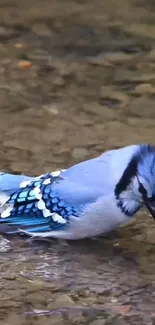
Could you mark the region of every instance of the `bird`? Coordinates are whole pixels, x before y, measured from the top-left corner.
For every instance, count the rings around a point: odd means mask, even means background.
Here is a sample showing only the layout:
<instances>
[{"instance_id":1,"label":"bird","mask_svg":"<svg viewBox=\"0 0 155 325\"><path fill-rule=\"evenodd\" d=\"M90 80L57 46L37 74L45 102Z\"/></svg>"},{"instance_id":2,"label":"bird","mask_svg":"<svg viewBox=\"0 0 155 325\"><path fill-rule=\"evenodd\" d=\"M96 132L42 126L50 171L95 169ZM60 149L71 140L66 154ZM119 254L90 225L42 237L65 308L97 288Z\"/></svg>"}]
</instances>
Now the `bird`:
<instances>
[{"instance_id":1,"label":"bird","mask_svg":"<svg viewBox=\"0 0 155 325\"><path fill-rule=\"evenodd\" d=\"M142 208L146 208L155 220L155 146L148 144L135 144L120 148L106 151L99 156L76 164L66 169L50 172L36 177L21 175L16 175L4 172L0 172L0 233L11 234L18 234L30 236L36 238L43 238L48 237L69 240L76 240L86 238L94 237L106 234L114 230L121 225L128 223L136 214Z\"/></svg>"}]
</instances>

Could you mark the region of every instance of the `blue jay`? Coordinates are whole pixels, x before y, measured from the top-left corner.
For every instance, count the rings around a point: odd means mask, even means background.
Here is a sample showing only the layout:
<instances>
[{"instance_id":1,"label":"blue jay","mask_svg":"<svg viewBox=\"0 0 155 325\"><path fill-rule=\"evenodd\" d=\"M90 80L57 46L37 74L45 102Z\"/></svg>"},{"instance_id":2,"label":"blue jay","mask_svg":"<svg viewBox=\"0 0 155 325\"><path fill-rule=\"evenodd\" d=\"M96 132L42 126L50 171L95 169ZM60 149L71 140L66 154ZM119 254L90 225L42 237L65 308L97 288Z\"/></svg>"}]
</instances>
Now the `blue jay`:
<instances>
[{"instance_id":1,"label":"blue jay","mask_svg":"<svg viewBox=\"0 0 155 325\"><path fill-rule=\"evenodd\" d=\"M155 147L147 144L140 145L131 145L126 147L105 152L96 158L79 163L65 170L57 171L45 174L38 177L30 177L22 175L14 175L2 172L0 174L0 233L17 233L26 234L38 237L49 237L67 239L77 239L97 236L113 230L120 225L129 221L142 206L146 207L155 220Z\"/></svg>"}]
</instances>

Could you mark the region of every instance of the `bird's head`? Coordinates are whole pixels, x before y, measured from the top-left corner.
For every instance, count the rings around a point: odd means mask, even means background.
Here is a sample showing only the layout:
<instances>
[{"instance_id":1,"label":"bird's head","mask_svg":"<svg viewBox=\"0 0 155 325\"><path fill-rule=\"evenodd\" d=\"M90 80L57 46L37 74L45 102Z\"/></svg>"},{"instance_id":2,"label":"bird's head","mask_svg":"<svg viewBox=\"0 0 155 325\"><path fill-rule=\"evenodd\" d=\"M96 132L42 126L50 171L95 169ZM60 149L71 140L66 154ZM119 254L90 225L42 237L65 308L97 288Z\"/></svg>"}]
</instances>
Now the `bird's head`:
<instances>
[{"instance_id":1,"label":"bird's head","mask_svg":"<svg viewBox=\"0 0 155 325\"><path fill-rule=\"evenodd\" d=\"M155 220L155 147L148 145L140 145L135 155L133 155L121 178L117 184L115 190L115 195L117 200L117 204L126 215L131 216L137 212L144 205L149 211Z\"/></svg>"}]
</instances>

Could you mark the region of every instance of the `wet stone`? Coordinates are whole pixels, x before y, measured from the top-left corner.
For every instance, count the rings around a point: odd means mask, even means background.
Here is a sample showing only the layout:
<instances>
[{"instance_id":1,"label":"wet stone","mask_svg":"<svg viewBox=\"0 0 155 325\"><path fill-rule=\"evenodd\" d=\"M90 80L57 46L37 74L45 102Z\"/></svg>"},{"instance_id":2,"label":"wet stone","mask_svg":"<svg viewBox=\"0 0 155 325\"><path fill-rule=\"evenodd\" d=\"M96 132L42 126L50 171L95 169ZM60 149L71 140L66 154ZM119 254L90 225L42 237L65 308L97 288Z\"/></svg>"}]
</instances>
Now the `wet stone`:
<instances>
[{"instance_id":1,"label":"wet stone","mask_svg":"<svg viewBox=\"0 0 155 325\"><path fill-rule=\"evenodd\" d=\"M46 317L38 317L40 318L40 322L36 324L40 325L44 324L55 325L64 325L64 320L61 315L52 315L52 317L50 317L50 321L48 324L48 321Z\"/></svg>"},{"instance_id":2,"label":"wet stone","mask_svg":"<svg viewBox=\"0 0 155 325\"><path fill-rule=\"evenodd\" d=\"M115 297L112 297L111 299L111 303L117 303L118 301L119 300Z\"/></svg>"},{"instance_id":3,"label":"wet stone","mask_svg":"<svg viewBox=\"0 0 155 325\"><path fill-rule=\"evenodd\" d=\"M103 319L99 319L93 320L93 321L88 324L90 325L106 325L107 321L108 320L101 318Z\"/></svg>"},{"instance_id":4,"label":"wet stone","mask_svg":"<svg viewBox=\"0 0 155 325\"><path fill-rule=\"evenodd\" d=\"M115 91L115 90L109 87L102 86L100 90L100 98L104 99L103 100L103 104L105 102L106 105L106 101L108 106L110 106L114 107L119 108L127 106L129 99L128 95L122 92ZM109 101L109 105L108 104Z\"/></svg>"},{"instance_id":5,"label":"wet stone","mask_svg":"<svg viewBox=\"0 0 155 325\"><path fill-rule=\"evenodd\" d=\"M10 274L6 274L3 276L3 280L4 279L12 281L12 280L16 280L18 277L16 274L12 273Z\"/></svg>"},{"instance_id":6,"label":"wet stone","mask_svg":"<svg viewBox=\"0 0 155 325\"><path fill-rule=\"evenodd\" d=\"M10 251L12 248L11 242L2 236L0 236L0 252L3 253Z\"/></svg>"},{"instance_id":7,"label":"wet stone","mask_svg":"<svg viewBox=\"0 0 155 325\"><path fill-rule=\"evenodd\" d=\"M2 40L6 40L10 38L18 35L19 33L18 29L14 29L10 27L10 28L6 26L0 26L0 37Z\"/></svg>"},{"instance_id":8,"label":"wet stone","mask_svg":"<svg viewBox=\"0 0 155 325\"><path fill-rule=\"evenodd\" d=\"M89 58L88 62L92 65L99 66L112 66L111 61L110 63L107 57L106 58L104 54L100 54L100 55L93 57Z\"/></svg>"},{"instance_id":9,"label":"wet stone","mask_svg":"<svg viewBox=\"0 0 155 325\"><path fill-rule=\"evenodd\" d=\"M146 233L146 237L144 238L146 238L146 242L150 244L153 244L154 246L155 242L155 229L153 228L149 229L148 230Z\"/></svg>"},{"instance_id":10,"label":"wet stone","mask_svg":"<svg viewBox=\"0 0 155 325\"><path fill-rule=\"evenodd\" d=\"M148 53L147 58L149 60L155 61L155 48L154 48Z\"/></svg>"},{"instance_id":11,"label":"wet stone","mask_svg":"<svg viewBox=\"0 0 155 325\"><path fill-rule=\"evenodd\" d=\"M73 314L72 315L70 314L68 315L67 315L69 323L74 324L72 325L77 325L82 324L80 325L87 324L88 324L88 320L91 318L87 315Z\"/></svg>"},{"instance_id":12,"label":"wet stone","mask_svg":"<svg viewBox=\"0 0 155 325\"><path fill-rule=\"evenodd\" d=\"M104 101L103 103L100 99L100 97L98 101L102 104L93 102L95 103L84 104L84 111L93 115L94 116L96 115L100 121L102 119L104 122L105 120L106 119L118 119L119 117L119 112L114 110L110 110L108 106L104 105Z\"/></svg>"},{"instance_id":13,"label":"wet stone","mask_svg":"<svg viewBox=\"0 0 155 325\"><path fill-rule=\"evenodd\" d=\"M36 23L32 25L32 31L36 34L40 36L51 36L51 32L50 30L45 24L41 23Z\"/></svg>"},{"instance_id":14,"label":"wet stone","mask_svg":"<svg viewBox=\"0 0 155 325\"><path fill-rule=\"evenodd\" d=\"M48 309L56 309L58 308L71 306L75 305L75 303L70 296L66 294L61 294L63 295L58 296L55 301L49 303L48 305Z\"/></svg>"},{"instance_id":15,"label":"wet stone","mask_svg":"<svg viewBox=\"0 0 155 325\"><path fill-rule=\"evenodd\" d=\"M130 61L133 57L133 55L122 53L124 52L110 52L108 54L107 52L104 56L104 59L111 63L118 64L122 64L122 63Z\"/></svg>"},{"instance_id":16,"label":"wet stone","mask_svg":"<svg viewBox=\"0 0 155 325\"><path fill-rule=\"evenodd\" d=\"M82 159L86 158L89 154L88 150L84 148L74 148L72 152L72 157L76 159Z\"/></svg>"},{"instance_id":17,"label":"wet stone","mask_svg":"<svg viewBox=\"0 0 155 325\"><path fill-rule=\"evenodd\" d=\"M112 287L108 287L96 286L91 286L90 289L91 291L99 295L106 295L111 293L112 289Z\"/></svg>"},{"instance_id":18,"label":"wet stone","mask_svg":"<svg viewBox=\"0 0 155 325\"><path fill-rule=\"evenodd\" d=\"M51 105L43 105L43 109L49 113L55 116L57 116L59 114L58 107L57 105L53 104Z\"/></svg>"},{"instance_id":19,"label":"wet stone","mask_svg":"<svg viewBox=\"0 0 155 325\"><path fill-rule=\"evenodd\" d=\"M129 312L124 315L124 318L127 320L134 321L132 322L136 321L139 322L137 321L142 321L143 320L143 316L142 312L138 312L134 311L136 312Z\"/></svg>"},{"instance_id":20,"label":"wet stone","mask_svg":"<svg viewBox=\"0 0 155 325\"><path fill-rule=\"evenodd\" d=\"M152 313L151 315L152 325L155 325L155 313Z\"/></svg>"},{"instance_id":21,"label":"wet stone","mask_svg":"<svg viewBox=\"0 0 155 325\"><path fill-rule=\"evenodd\" d=\"M134 92L136 94L140 95L147 94L151 94L155 93L155 86L154 88L151 84L147 83L143 83L145 84L141 84L135 87Z\"/></svg>"},{"instance_id":22,"label":"wet stone","mask_svg":"<svg viewBox=\"0 0 155 325\"><path fill-rule=\"evenodd\" d=\"M128 107L128 110L129 114L133 114L138 117L145 118L155 118L155 104L154 99L147 98L143 96L142 97L135 99L131 101Z\"/></svg>"},{"instance_id":23,"label":"wet stone","mask_svg":"<svg viewBox=\"0 0 155 325\"><path fill-rule=\"evenodd\" d=\"M148 25L150 24L138 23L140 24L136 23L131 24L127 25L124 29L127 33L132 33L130 34L135 35L137 36L138 34L139 38L141 36L148 38L147 37L154 39L155 38L155 34L154 25L152 24Z\"/></svg>"},{"instance_id":24,"label":"wet stone","mask_svg":"<svg viewBox=\"0 0 155 325\"><path fill-rule=\"evenodd\" d=\"M91 292L90 294L90 290L86 289L82 290L78 293L78 296L82 297L86 297L86 298L90 296Z\"/></svg>"}]
</instances>

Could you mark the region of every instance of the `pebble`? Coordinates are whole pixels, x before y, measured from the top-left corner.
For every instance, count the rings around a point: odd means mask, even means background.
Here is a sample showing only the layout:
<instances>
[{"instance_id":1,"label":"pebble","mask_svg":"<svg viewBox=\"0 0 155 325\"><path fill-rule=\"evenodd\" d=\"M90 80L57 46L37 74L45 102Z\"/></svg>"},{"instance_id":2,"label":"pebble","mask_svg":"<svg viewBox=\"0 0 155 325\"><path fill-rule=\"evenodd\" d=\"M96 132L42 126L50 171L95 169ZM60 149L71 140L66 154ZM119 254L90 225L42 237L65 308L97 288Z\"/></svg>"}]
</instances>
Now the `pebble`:
<instances>
[{"instance_id":1,"label":"pebble","mask_svg":"<svg viewBox=\"0 0 155 325\"><path fill-rule=\"evenodd\" d=\"M61 315L52 315L52 317L51 317L49 322L46 320L48 319L47 316L43 316L37 318L37 324L40 325L44 324L57 325L64 325L64 321ZM41 319L40 322L38 320L39 318Z\"/></svg>"},{"instance_id":2,"label":"pebble","mask_svg":"<svg viewBox=\"0 0 155 325\"><path fill-rule=\"evenodd\" d=\"M93 320L93 321L88 324L90 325L106 325L106 319L95 319L97 320Z\"/></svg>"},{"instance_id":3,"label":"pebble","mask_svg":"<svg viewBox=\"0 0 155 325\"><path fill-rule=\"evenodd\" d=\"M18 68L23 69L28 69L32 67L32 62L27 60L20 60L17 64Z\"/></svg>"},{"instance_id":4,"label":"pebble","mask_svg":"<svg viewBox=\"0 0 155 325\"><path fill-rule=\"evenodd\" d=\"M150 39L151 37L154 41L155 37L155 34L154 27L153 23L152 25L147 24L147 25L143 23L131 23L133 24L128 24L123 28L124 30L124 32L131 34L134 36L149 38Z\"/></svg>"},{"instance_id":5,"label":"pebble","mask_svg":"<svg viewBox=\"0 0 155 325\"><path fill-rule=\"evenodd\" d=\"M17 36L18 33L16 29L14 28L6 27L8 26L4 27L2 24L0 27L0 37L2 40L5 39L9 39L15 36Z\"/></svg>"},{"instance_id":6,"label":"pebble","mask_svg":"<svg viewBox=\"0 0 155 325\"><path fill-rule=\"evenodd\" d=\"M96 103L97 102L93 102L91 103L87 103L83 105L84 111L98 116L100 120L103 119L118 119L119 113L118 111L113 110L109 109L109 107L105 105ZM103 123L102 121L102 125L103 127ZM88 141L90 141L89 138Z\"/></svg>"},{"instance_id":7,"label":"pebble","mask_svg":"<svg viewBox=\"0 0 155 325\"><path fill-rule=\"evenodd\" d=\"M117 64L120 63L122 64L123 62L127 62L131 60L133 56L133 55L122 53L124 52L108 52L110 53L106 53L104 56L104 60L107 60L108 62Z\"/></svg>"},{"instance_id":8,"label":"pebble","mask_svg":"<svg viewBox=\"0 0 155 325\"><path fill-rule=\"evenodd\" d=\"M118 299L114 297L111 299L111 303L117 303L118 301Z\"/></svg>"},{"instance_id":9,"label":"pebble","mask_svg":"<svg viewBox=\"0 0 155 325\"><path fill-rule=\"evenodd\" d=\"M149 94L154 94L155 92L155 87L151 87L153 86L149 83L143 83L145 84L141 84L135 87L134 93L139 95L143 95L144 93Z\"/></svg>"},{"instance_id":10,"label":"pebble","mask_svg":"<svg viewBox=\"0 0 155 325\"><path fill-rule=\"evenodd\" d=\"M132 296L140 294L145 291L145 288L140 288L138 289L132 290L127 293L129 294L127 295Z\"/></svg>"},{"instance_id":11,"label":"pebble","mask_svg":"<svg viewBox=\"0 0 155 325\"><path fill-rule=\"evenodd\" d=\"M58 76L54 78L52 82L52 84L58 87L65 86L65 81L63 77L62 76Z\"/></svg>"},{"instance_id":12,"label":"pebble","mask_svg":"<svg viewBox=\"0 0 155 325\"><path fill-rule=\"evenodd\" d=\"M133 312L129 312L124 315L125 319L131 319L135 320L136 318L137 321L141 320L142 322L143 318L143 314L140 312L135 312L137 311Z\"/></svg>"},{"instance_id":13,"label":"pebble","mask_svg":"<svg viewBox=\"0 0 155 325\"><path fill-rule=\"evenodd\" d=\"M110 293L112 290L112 286L108 287L96 286L90 286L90 290L95 293L99 295L105 295L110 294Z\"/></svg>"},{"instance_id":14,"label":"pebble","mask_svg":"<svg viewBox=\"0 0 155 325\"><path fill-rule=\"evenodd\" d=\"M148 229L146 233L145 239L148 245L149 244L153 244L154 246L155 242L155 230L152 226L152 229Z\"/></svg>"},{"instance_id":15,"label":"pebble","mask_svg":"<svg viewBox=\"0 0 155 325\"><path fill-rule=\"evenodd\" d=\"M102 53L101 55L97 55L99 56L89 58L88 61L91 65L98 66L104 66L108 67L112 66L112 63L107 60L109 59L105 58L105 57Z\"/></svg>"},{"instance_id":16,"label":"pebble","mask_svg":"<svg viewBox=\"0 0 155 325\"><path fill-rule=\"evenodd\" d=\"M3 279L10 280L10 281L15 280L17 279L17 275L13 273L11 274L5 274L3 277Z\"/></svg>"},{"instance_id":17,"label":"pebble","mask_svg":"<svg viewBox=\"0 0 155 325\"><path fill-rule=\"evenodd\" d=\"M154 48L148 53L147 58L148 59L154 61L155 59L155 48Z\"/></svg>"},{"instance_id":18,"label":"pebble","mask_svg":"<svg viewBox=\"0 0 155 325\"><path fill-rule=\"evenodd\" d=\"M80 159L80 160L85 158L88 157L89 153L87 149L83 148L74 148L72 152L72 157L76 159Z\"/></svg>"},{"instance_id":19,"label":"pebble","mask_svg":"<svg viewBox=\"0 0 155 325\"><path fill-rule=\"evenodd\" d=\"M17 43L13 46L15 46L15 48L20 49L24 48L24 43Z\"/></svg>"},{"instance_id":20,"label":"pebble","mask_svg":"<svg viewBox=\"0 0 155 325\"><path fill-rule=\"evenodd\" d=\"M152 313L151 315L152 325L155 325L155 313Z\"/></svg>"},{"instance_id":21,"label":"pebble","mask_svg":"<svg viewBox=\"0 0 155 325\"><path fill-rule=\"evenodd\" d=\"M118 106L120 107L124 107L127 106L128 102L129 102L129 98L128 95L122 92L116 91L109 87L103 86L100 88L100 97L104 99L105 98L110 98L108 99L114 101L114 100L118 102Z\"/></svg>"},{"instance_id":22,"label":"pebble","mask_svg":"<svg viewBox=\"0 0 155 325\"><path fill-rule=\"evenodd\" d=\"M120 305L119 311L121 315L124 315L129 313L131 309L131 306L129 305L122 305L121 307Z\"/></svg>"},{"instance_id":23,"label":"pebble","mask_svg":"<svg viewBox=\"0 0 155 325\"><path fill-rule=\"evenodd\" d=\"M69 295L65 294L62 295L55 299L57 300L54 301L49 303L48 305L48 309L55 309L64 307L73 306L75 303L71 298Z\"/></svg>"},{"instance_id":24,"label":"pebble","mask_svg":"<svg viewBox=\"0 0 155 325\"><path fill-rule=\"evenodd\" d=\"M11 242L2 236L0 236L0 251L1 253L10 251L12 249Z\"/></svg>"},{"instance_id":25,"label":"pebble","mask_svg":"<svg viewBox=\"0 0 155 325\"><path fill-rule=\"evenodd\" d=\"M144 96L139 97L141 98L137 98L131 101L128 107L128 110L131 115L131 113L138 117L145 118L155 118L155 103L154 99L147 98Z\"/></svg>"},{"instance_id":26,"label":"pebble","mask_svg":"<svg viewBox=\"0 0 155 325\"><path fill-rule=\"evenodd\" d=\"M54 104L50 105L52 104L48 105L43 105L43 109L49 113L56 116L59 114L58 106Z\"/></svg>"},{"instance_id":27,"label":"pebble","mask_svg":"<svg viewBox=\"0 0 155 325\"><path fill-rule=\"evenodd\" d=\"M113 245L115 247L121 246L120 245L120 244L118 242Z\"/></svg>"},{"instance_id":28,"label":"pebble","mask_svg":"<svg viewBox=\"0 0 155 325\"><path fill-rule=\"evenodd\" d=\"M51 36L51 32L49 28L48 28L46 24L40 22L38 23L34 23L32 26L32 33L33 31L36 35L43 36Z\"/></svg>"},{"instance_id":29,"label":"pebble","mask_svg":"<svg viewBox=\"0 0 155 325\"><path fill-rule=\"evenodd\" d=\"M100 89L100 97L108 97L106 96L110 97L113 91L114 91L112 87L106 86L101 86Z\"/></svg>"},{"instance_id":30,"label":"pebble","mask_svg":"<svg viewBox=\"0 0 155 325\"><path fill-rule=\"evenodd\" d=\"M79 292L79 296L82 297L86 298L90 296L90 291L87 289L85 289Z\"/></svg>"}]
</instances>

